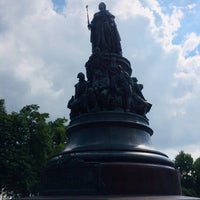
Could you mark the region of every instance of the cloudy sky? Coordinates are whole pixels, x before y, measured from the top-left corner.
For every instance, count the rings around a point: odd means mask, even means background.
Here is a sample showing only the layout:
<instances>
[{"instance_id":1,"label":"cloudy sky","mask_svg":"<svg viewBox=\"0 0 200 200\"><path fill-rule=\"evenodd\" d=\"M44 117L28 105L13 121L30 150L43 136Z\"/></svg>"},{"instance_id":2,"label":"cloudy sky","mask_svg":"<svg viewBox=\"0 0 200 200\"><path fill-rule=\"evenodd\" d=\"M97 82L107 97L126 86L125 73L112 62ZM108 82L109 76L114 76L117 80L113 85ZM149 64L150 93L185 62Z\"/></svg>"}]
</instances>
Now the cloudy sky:
<instances>
[{"instance_id":1,"label":"cloudy sky","mask_svg":"<svg viewBox=\"0 0 200 200\"><path fill-rule=\"evenodd\" d=\"M143 94L153 106L148 116L151 128L155 131L152 137L153 146L173 158L181 150L191 154L195 158L200 157L200 102L200 28L199 24L200 14L200 0L194 0L112 0L103 0L107 5L107 9L116 16L116 21L122 40L123 56L130 60L134 74L144 86ZM77 81L77 72L85 72L84 65L91 54L90 33L87 28L86 11L84 6L89 5L90 20L97 9L99 2L95 0L36 0L32 1L26 0L0 0L0 98L5 99L7 112L18 111L24 106L31 104L39 104L41 112L49 112L52 120L58 117L69 117L69 111L67 107L67 102L74 93L74 86Z\"/></svg>"}]
</instances>

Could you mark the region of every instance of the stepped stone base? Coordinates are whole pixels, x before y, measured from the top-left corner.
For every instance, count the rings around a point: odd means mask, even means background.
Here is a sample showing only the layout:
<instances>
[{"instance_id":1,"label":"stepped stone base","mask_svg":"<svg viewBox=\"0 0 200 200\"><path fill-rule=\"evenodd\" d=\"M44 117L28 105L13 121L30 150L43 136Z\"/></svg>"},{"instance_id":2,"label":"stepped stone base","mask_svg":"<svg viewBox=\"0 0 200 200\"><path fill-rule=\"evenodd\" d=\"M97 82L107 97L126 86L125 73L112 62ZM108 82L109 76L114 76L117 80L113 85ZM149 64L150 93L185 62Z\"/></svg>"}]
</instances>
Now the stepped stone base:
<instances>
[{"instance_id":1,"label":"stepped stone base","mask_svg":"<svg viewBox=\"0 0 200 200\"><path fill-rule=\"evenodd\" d=\"M178 172L174 168L173 162L164 154L152 148L150 138L153 132L148 125L148 120L135 114L111 112L103 112L82 116L71 122L68 131L69 141L64 151L60 154L54 157L49 161L42 177L41 196L76 195L181 195L181 190Z\"/></svg>"}]
</instances>

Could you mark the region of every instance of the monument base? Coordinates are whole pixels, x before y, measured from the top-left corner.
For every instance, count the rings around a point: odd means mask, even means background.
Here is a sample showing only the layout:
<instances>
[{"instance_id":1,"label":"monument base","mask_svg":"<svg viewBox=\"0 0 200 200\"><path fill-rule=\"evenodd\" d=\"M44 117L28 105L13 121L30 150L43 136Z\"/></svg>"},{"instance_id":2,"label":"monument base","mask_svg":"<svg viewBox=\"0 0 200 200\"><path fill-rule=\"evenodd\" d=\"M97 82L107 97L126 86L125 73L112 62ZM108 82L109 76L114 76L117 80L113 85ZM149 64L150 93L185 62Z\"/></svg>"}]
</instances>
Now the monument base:
<instances>
[{"instance_id":1,"label":"monument base","mask_svg":"<svg viewBox=\"0 0 200 200\"><path fill-rule=\"evenodd\" d=\"M114 152L88 152L73 154L64 154L57 164L47 166L42 181L43 185L42 186L40 195L48 196L67 195L180 195L181 191L179 179L177 171L172 166L166 165L167 159L160 155L156 155L152 153L138 152Z\"/></svg>"},{"instance_id":2,"label":"monument base","mask_svg":"<svg viewBox=\"0 0 200 200\"><path fill-rule=\"evenodd\" d=\"M148 125L148 120L144 117L133 114L123 112L103 112L84 115L71 122L68 131L68 143L64 151L60 154L52 158L48 163L42 178L42 183L40 195L45 196L72 195L181 195L181 188L178 173L174 168L173 162L164 154L152 148L150 138L153 132Z\"/></svg>"}]
</instances>

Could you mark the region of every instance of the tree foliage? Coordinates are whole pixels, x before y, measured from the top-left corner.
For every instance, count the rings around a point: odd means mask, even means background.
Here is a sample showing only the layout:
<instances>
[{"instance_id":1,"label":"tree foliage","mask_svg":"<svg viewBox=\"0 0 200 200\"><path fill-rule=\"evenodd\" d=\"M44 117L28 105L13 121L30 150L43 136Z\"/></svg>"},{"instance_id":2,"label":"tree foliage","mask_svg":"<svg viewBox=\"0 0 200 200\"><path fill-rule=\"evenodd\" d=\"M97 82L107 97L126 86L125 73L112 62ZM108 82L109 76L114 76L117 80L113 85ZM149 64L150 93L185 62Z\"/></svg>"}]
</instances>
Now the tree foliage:
<instances>
[{"instance_id":1,"label":"tree foliage","mask_svg":"<svg viewBox=\"0 0 200 200\"><path fill-rule=\"evenodd\" d=\"M197 194L200 198L200 157L196 159L193 165L194 171L194 178L195 184L194 188L197 193Z\"/></svg>"},{"instance_id":2,"label":"tree foliage","mask_svg":"<svg viewBox=\"0 0 200 200\"><path fill-rule=\"evenodd\" d=\"M66 137L65 132L66 126L65 124L67 120L64 118L59 118L54 121L46 122L50 115L47 113L39 113L39 105L29 105L22 108L18 113L14 112L10 114L6 112L4 99L0 101L0 183L1 191L8 195L22 197L38 193L41 174L49 157L59 152L64 148L66 141Z\"/></svg>"},{"instance_id":3,"label":"tree foliage","mask_svg":"<svg viewBox=\"0 0 200 200\"><path fill-rule=\"evenodd\" d=\"M200 196L200 158L198 158L194 161L191 155L184 152L185 151L180 151L180 152L175 158L175 168L180 172L181 180L182 191L183 195L192 196Z\"/></svg>"}]
</instances>

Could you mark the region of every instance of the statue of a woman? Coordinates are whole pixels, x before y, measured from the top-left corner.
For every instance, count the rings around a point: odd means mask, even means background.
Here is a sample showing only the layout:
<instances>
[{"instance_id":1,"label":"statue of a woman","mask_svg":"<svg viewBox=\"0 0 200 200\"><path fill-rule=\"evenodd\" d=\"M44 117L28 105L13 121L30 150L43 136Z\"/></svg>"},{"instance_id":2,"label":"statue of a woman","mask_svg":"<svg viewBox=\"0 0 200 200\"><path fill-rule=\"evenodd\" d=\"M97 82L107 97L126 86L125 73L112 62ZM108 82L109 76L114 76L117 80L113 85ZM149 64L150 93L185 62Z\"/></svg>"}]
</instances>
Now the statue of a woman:
<instances>
[{"instance_id":1,"label":"statue of a woman","mask_svg":"<svg viewBox=\"0 0 200 200\"><path fill-rule=\"evenodd\" d=\"M97 49L104 53L115 53L121 55L122 55L122 51L120 41L120 36L118 32L117 27L114 20L115 16L111 14L107 9L106 11L106 7L105 3L101 2L99 5L99 12L95 13L92 21L91 22L88 26L88 27L91 31L92 52L95 52Z\"/></svg>"}]
</instances>

